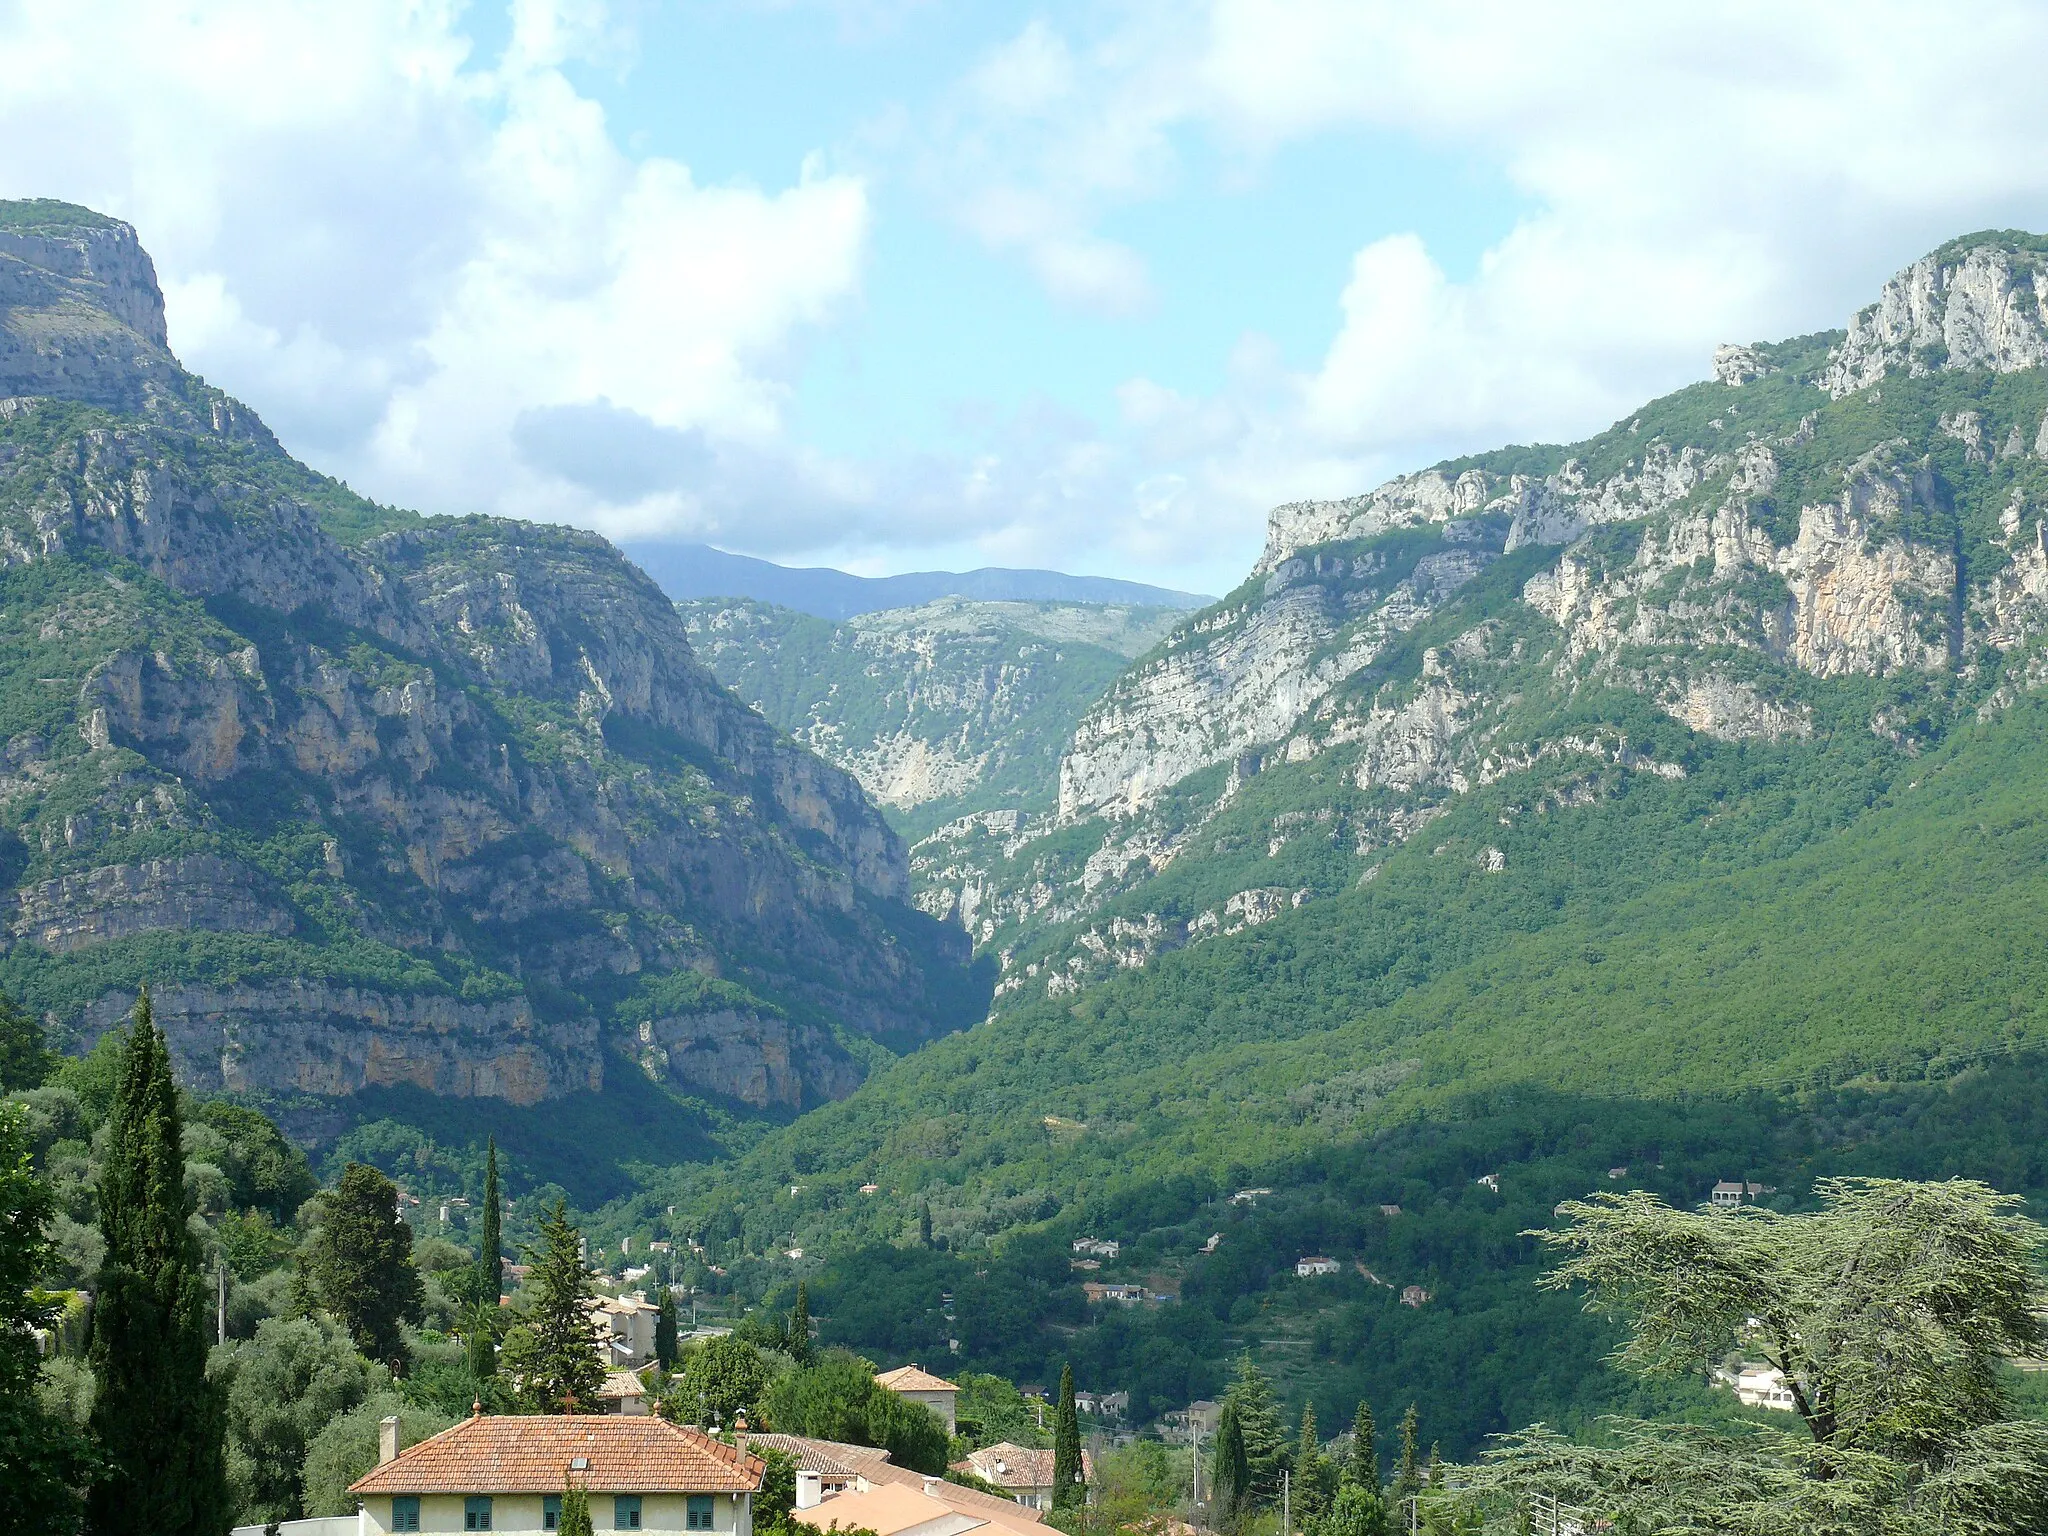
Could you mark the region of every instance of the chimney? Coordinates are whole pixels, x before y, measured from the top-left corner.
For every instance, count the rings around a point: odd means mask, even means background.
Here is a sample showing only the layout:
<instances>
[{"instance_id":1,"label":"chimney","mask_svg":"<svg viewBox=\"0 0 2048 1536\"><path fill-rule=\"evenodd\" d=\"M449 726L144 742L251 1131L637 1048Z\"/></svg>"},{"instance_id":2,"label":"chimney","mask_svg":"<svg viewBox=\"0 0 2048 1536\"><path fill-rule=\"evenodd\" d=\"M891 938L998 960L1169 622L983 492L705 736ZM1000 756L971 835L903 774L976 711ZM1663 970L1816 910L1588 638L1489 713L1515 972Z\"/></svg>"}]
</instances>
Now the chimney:
<instances>
[{"instance_id":1,"label":"chimney","mask_svg":"<svg viewBox=\"0 0 2048 1536\"><path fill-rule=\"evenodd\" d=\"M379 1465L387 1463L396 1458L399 1452L399 1441L400 1421L398 1416L394 1415L381 1419L379 1427Z\"/></svg>"},{"instance_id":2,"label":"chimney","mask_svg":"<svg viewBox=\"0 0 2048 1536\"><path fill-rule=\"evenodd\" d=\"M923 1492L928 1497L936 1498L938 1494L938 1489L942 1479L932 1475L925 1475L923 1479Z\"/></svg>"},{"instance_id":3,"label":"chimney","mask_svg":"<svg viewBox=\"0 0 2048 1536\"><path fill-rule=\"evenodd\" d=\"M799 1470L796 1475L796 1487L795 1508L800 1510L814 1508L822 1502L822 1478L820 1472Z\"/></svg>"}]
</instances>

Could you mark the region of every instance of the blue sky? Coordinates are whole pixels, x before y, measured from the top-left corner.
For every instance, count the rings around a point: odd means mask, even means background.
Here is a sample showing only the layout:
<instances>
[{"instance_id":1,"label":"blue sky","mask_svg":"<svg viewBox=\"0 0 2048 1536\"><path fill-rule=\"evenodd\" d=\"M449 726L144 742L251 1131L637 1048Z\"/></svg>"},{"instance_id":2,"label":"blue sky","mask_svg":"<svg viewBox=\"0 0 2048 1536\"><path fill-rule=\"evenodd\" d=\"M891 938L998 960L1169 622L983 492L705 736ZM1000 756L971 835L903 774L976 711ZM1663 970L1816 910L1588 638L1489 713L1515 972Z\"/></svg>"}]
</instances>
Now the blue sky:
<instances>
[{"instance_id":1,"label":"blue sky","mask_svg":"<svg viewBox=\"0 0 2048 1536\"><path fill-rule=\"evenodd\" d=\"M1649 396L1703 375L1713 344L1837 326L1890 272L1950 234L1991 225L2048 226L2043 107L2026 62L2048 55L2043 8L1989 0L1965 29L1911 4L1666 6L1382 5L1370 0L1155 0L1037 5L905 0L365 0L311 3L0 0L0 195L61 195L131 219L156 258L180 355L258 408L297 453L373 495L434 512L491 511L876 572L943 565L1035 564L1225 591L1258 554L1265 510L1284 499L1349 495L1453 452L1593 432Z\"/></svg>"}]
</instances>

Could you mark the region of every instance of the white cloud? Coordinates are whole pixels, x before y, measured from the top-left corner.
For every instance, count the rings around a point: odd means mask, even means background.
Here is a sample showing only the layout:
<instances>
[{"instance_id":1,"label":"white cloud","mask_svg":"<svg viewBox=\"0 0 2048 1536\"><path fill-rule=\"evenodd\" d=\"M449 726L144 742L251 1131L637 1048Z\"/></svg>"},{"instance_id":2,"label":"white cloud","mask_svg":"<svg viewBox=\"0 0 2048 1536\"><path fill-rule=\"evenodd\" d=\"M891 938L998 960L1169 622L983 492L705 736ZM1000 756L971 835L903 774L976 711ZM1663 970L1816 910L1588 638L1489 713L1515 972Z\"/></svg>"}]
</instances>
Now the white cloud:
<instances>
[{"instance_id":1,"label":"white cloud","mask_svg":"<svg viewBox=\"0 0 2048 1536\"><path fill-rule=\"evenodd\" d=\"M100 1L0 10L0 193L63 196L130 218L159 262L174 345L189 364L259 404L288 443L377 496L438 510L489 510L599 524L659 516L521 458L516 426L531 411L602 400L661 428L765 446L783 432L791 343L857 294L871 220L864 183L809 167L780 191L701 185L674 159L629 157L612 139L602 106L573 87L563 67L577 60L615 61L631 44L596 0L515 0L510 43L499 61L477 59L455 4L408 0L324 8L233 2L186 8ZM690 515L689 499L665 487L666 515Z\"/></svg>"}]
</instances>

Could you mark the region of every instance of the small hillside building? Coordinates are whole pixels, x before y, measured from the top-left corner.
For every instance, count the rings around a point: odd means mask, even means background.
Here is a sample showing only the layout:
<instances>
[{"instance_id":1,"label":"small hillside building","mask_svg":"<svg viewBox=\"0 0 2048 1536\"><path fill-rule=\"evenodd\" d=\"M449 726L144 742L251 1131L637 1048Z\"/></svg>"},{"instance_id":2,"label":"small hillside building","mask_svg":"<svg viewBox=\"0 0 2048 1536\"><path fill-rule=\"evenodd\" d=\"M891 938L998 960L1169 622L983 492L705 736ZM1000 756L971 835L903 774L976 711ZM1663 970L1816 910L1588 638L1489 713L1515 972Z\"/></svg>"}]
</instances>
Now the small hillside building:
<instances>
[{"instance_id":1,"label":"small hillside building","mask_svg":"<svg viewBox=\"0 0 2048 1536\"><path fill-rule=\"evenodd\" d=\"M944 1423L949 1434L956 1432L956 1415L958 1386L913 1364L880 1373L875 1378L880 1385L902 1396L931 1408Z\"/></svg>"},{"instance_id":2,"label":"small hillside building","mask_svg":"<svg viewBox=\"0 0 2048 1536\"><path fill-rule=\"evenodd\" d=\"M1002 1442L973 1452L952 1466L956 1470L968 1472L999 1488L1026 1508L1043 1511L1051 1508L1054 1489L1054 1452ZM1092 1459L1084 1449L1082 1456L1083 1481L1092 1487L1094 1482Z\"/></svg>"},{"instance_id":3,"label":"small hillside building","mask_svg":"<svg viewBox=\"0 0 2048 1536\"><path fill-rule=\"evenodd\" d=\"M1296 1267L1296 1275L1301 1278L1334 1275L1339 1273L1341 1266L1337 1260L1317 1255L1299 1257Z\"/></svg>"}]
</instances>

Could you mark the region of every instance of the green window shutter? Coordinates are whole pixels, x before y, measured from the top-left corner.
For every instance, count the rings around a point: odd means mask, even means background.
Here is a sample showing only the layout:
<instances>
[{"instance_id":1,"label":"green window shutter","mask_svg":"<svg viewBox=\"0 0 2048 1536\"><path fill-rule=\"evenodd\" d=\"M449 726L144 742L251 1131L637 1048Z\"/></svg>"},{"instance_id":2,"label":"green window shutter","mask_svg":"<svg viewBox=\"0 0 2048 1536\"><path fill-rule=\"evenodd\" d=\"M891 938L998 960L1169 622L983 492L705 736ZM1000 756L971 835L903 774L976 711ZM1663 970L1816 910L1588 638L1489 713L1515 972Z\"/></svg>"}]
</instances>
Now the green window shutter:
<instances>
[{"instance_id":1,"label":"green window shutter","mask_svg":"<svg viewBox=\"0 0 2048 1536\"><path fill-rule=\"evenodd\" d=\"M416 1496L398 1496L393 1498L391 1528L392 1532L418 1532L420 1528L420 1499Z\"/></svg>"},{"instance_id":2,"label":"green window shutter","mask_svg":"<svg viewBox=\"0 0 2048 1536\"><path fill-rule=\"evenodd\" d=\"M464 1502L464 1530L470 1532L487 1532L492 1530L492 1499L488 1496L468 1496Z\"/></svg>"},{"instance_id":3,"label":"green window shutter","mask_svg":"<svg viewBox=\"0 0 2048 1536\"><path fill-rule=\"evenodd\" d=\"M615 1497L614 1526L615 1530L638 1530L642 1528L642 1498L638 1495L620 1495Z\"/></svg>"},{"instance_id":4,"label":"green window shutter","mask_svg":"<svg viewBox=\"0 0 2048 1536\"><path fill-rule=\"evenodd\" d=\"M543 1495L542 1527L545 1531L559 1530L562 1499L561 1495Z\"/></svg>"},{"instance_id":5,"label":"green window shutter","mask_svg":"<svg viewBox=\"0 0 2048 1536\"><path fill-rule=\"evenodd\" d=\"M694 1531L710 1531L713 1527L713 1498L709 1495L690 1495L687 1500L686 1513L686 1529Z\"/></svg>"}]
</instances>

